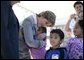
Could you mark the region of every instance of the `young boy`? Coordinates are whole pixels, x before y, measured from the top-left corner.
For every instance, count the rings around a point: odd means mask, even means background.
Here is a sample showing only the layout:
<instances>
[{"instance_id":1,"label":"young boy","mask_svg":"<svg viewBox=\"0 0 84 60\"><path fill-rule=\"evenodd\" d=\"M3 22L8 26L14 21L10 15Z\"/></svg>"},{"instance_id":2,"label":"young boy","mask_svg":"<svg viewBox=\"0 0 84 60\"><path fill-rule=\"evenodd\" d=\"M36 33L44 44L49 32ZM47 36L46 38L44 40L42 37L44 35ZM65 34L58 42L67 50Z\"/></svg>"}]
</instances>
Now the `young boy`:
<instances>
[{"instance_id":1,"label":"young boy","mask_svg":"<svg viewBox=\"0 0 84 60\"><path fill-rule=\"evenodd\" d=\"M34 35L35 39L40 40L44 42L41 46L42 47L35 49L37 48L30 48L31 55L33 59L44 59L45 57L46 49L45 51L46 39L46 28L44 27L39 27L35 36Z\"/></svg>"},{"instance_id":2,"label":"young boy","mask_svg":"<svg viewBox=\"0 0 84 60\"><path fill-rule=\"evenodd\" d=\"M64 33L59 29L53 29L50 33L50 43L52 47L50 47L50 49L46 52L45 59L66 59L67 58L66 55L66 49L65 48L61 48L60 45L63 41L64 37Z\"/></svg>"}]
</instances>

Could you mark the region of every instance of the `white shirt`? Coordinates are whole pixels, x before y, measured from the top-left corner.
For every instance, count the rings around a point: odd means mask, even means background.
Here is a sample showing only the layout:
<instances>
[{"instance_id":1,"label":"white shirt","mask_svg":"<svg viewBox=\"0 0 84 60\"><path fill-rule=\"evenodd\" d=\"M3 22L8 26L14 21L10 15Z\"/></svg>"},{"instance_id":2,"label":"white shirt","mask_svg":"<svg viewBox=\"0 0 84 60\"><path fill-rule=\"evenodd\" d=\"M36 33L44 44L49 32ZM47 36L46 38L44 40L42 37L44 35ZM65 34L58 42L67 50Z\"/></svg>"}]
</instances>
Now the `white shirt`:
<instances>
[{"instance_id":1,"label":"white shirt","mask_svg":"<svg viewBox=\"0 0 84 60\"><path fill-rule=\"evenodd\" d=\"M72 33L72 37L75 37L73 32L76 22L73 18L70 23L69 28L70 28Z\"/></svg>"}]
</instances>

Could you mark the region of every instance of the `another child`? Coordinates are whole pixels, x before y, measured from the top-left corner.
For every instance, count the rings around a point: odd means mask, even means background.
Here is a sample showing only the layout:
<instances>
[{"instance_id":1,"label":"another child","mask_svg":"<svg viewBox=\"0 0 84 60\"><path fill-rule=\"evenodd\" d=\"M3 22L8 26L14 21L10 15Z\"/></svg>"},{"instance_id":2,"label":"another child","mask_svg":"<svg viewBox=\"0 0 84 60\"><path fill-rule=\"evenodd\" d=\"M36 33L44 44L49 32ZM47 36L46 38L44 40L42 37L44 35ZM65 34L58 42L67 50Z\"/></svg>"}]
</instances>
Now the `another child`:
<instances>
[{"instance_id":1,"label":"another child","mask_svg":"<svg viewBox=\"0 0 84 60\"><path fill-rule=\"evenodd\" d=\"M53 29L50 33L50 43L52 46L53 47L49 47L51 48L46 52L45 59L66 59L67 57L66 58L67 54L66 56L67 52L66 54L66 48L59 47L61 46L59 45L63 42L64 36L64 32L63 34L62 30L58 29Z\"/></svg>"},{"instance_id":2,"label":"another child","mask_svg":"<svg viewBox=\"0 0 84 60\"><path fill-rule=\"evenodd\" d=\"M69 59L83 59L83 20L79 20L76 24L74 30L74 32L75 38L71 38L69 39L67 48L68 56Z\"/></svg>"},{"instance_id":3,"label":"another child","mask_svg":"<svg viewBox=\"0 0 84 60\"><path fill-rule=\"evenodd\" d=\"M33 59L44 59L45 57L46 49L45 51L46 40L45 42L46 38L46 28L44 27L39 27L37 31L37 34L33 37L35 37L35 39L43 41L43 43L41 47L37 49L35 48L30 48L31 55Z\"/></svg>"}]
</instances>

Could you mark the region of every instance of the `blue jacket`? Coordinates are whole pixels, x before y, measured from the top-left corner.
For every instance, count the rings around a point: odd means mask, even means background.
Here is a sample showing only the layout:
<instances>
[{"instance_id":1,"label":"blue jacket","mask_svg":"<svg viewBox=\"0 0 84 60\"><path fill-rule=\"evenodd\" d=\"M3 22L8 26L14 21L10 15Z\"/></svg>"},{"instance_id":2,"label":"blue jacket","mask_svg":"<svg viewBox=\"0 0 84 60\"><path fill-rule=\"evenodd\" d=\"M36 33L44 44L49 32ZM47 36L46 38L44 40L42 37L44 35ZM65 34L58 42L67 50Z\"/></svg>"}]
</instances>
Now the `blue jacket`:
<instances>
[{"instance_id":1,"label":"blue jacket","mask_svg":"<svg viewBox=\"0 0 84 60\"><path fill-rule=\"evenodd\" d=\"M51 48L46 52L45 59L67 59L67 53L66 48L57 48L55 49Z\"/></svg>"}]
</instances>

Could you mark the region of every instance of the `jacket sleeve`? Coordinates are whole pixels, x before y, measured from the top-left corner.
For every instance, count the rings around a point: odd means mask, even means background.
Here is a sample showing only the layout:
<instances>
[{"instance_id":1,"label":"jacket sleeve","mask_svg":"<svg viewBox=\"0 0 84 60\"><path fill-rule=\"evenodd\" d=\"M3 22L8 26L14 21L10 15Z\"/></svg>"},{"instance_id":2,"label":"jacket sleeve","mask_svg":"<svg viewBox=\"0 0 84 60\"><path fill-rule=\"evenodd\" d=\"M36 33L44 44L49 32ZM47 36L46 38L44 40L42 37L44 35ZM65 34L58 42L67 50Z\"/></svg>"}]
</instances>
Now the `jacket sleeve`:
<instances>
[{"instance_id":1,"label":"jacket sleeve","mask_svg":"<svg viewBox=\"0 0 84 60\"><path fill-rule=\"evenodd\" d=\"M23 22L23 31L26 44L30 47L37 48L39 48L41 44L42 41L36 40L34 40L33 35L32 25L30 21L26 20Z\"/></svg>"}]
</instances>

